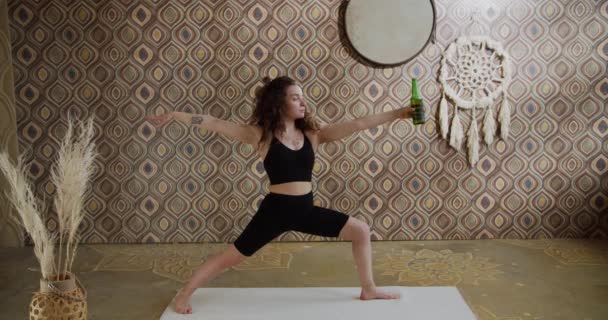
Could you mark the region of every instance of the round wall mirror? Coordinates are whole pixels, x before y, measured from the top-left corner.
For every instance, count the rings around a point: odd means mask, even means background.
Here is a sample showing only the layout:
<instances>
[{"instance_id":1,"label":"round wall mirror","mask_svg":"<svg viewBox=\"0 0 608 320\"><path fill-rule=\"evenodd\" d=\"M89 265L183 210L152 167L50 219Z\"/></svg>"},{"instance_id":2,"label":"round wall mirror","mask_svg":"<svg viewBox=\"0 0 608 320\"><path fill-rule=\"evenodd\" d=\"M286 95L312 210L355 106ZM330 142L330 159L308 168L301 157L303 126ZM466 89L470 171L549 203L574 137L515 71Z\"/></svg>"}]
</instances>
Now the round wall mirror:
<instances>
[{"instance_id":1,"label":"round wall mirror","mask_svg":"<svg viewBox=\"0 0 608 320\"><path fill-rule=\"evenodd\" d=\"M354 49L364 58L374 63L384 65L394 65L406 63L420 53L434 37L436 16L434 2L430 0L349 0L345 8L344 22L346 34Z\"/></svg>"}]
</instances>

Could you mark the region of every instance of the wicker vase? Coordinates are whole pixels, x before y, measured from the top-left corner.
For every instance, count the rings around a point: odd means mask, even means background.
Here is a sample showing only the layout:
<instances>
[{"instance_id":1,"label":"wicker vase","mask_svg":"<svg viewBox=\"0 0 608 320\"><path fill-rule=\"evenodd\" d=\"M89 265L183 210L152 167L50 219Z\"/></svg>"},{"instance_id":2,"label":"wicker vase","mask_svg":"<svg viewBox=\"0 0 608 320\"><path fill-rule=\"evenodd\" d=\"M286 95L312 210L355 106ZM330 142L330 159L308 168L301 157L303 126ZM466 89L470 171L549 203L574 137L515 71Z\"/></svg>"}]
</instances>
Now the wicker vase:
<instances>
[{"instance_id":1,"label":"wicker vase","mask_svg":"<svg viewBox=\"0 0 608 320\"><path fill-rule=\"evenodd\" d=\"M49 281L44 279L40 279L40 291L34 293L32 300L29 307L29 320L66 320L87 319L87 305L86 298L87 294L85 289L73 273L68 273L66 280L56 280L56 276Z\"/></svg>"}]
</instances>

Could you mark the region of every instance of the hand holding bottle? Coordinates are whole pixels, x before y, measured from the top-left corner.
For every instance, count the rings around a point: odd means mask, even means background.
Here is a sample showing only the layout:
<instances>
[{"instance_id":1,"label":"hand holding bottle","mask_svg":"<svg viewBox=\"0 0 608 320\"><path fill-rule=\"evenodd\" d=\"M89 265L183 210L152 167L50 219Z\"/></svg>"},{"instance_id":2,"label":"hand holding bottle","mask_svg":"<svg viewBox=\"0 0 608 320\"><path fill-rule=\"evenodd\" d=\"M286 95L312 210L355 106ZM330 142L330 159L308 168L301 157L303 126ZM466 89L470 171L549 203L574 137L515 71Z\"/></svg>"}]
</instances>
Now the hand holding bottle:
<instances>
[{"instance_id":1,"label":"hand holding bottle","mask_svg":"<svg viewBox=\"0 0 608 320\"><path fill-rule=\"evenodd\" d=\"M416 78L412 78L412 87L411 102L410 106L414 109L413 110L412 118L414 125L423 124L425 123L425 115L423 101L420 95Z\"/></svg>"}]
</instances>

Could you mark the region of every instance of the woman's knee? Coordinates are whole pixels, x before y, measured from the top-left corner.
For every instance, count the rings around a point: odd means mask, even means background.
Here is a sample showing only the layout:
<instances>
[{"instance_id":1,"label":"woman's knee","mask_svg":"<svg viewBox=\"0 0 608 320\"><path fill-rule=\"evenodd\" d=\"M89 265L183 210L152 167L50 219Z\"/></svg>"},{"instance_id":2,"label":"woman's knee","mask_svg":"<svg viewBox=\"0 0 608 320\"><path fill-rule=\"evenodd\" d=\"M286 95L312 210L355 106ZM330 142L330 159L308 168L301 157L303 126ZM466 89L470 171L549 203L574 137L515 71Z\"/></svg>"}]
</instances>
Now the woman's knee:
<instances>
[{"instance_id":1,"label":"woman's knee","mask_svg":"<svg viewBox=\"0 0 608 320\"><path fill-rule=\"evenodd\" d=\"M355 218L350 217L346 224L341 232L342 233L341 237L346 240L354 241L361 240L365 240L369 239L370 235L370 229L368 225L364 222Z\"/></svg>"},{"instance_id":2,"label":"woman's knee","mask_svg":"<svg viewBox=\"0 0 608 320\"><path fill-rule=\"evenodd\" d=\"M368 240L369 240L370 236L370 228L368 224L362 221L360 221L358 228L359 235L361 239Z\"/></svg>"},{"instance_id":3,"label":"woman's knee","mask_svg":"<svg viewBox=\"0 0 608 320\"><path fill-rule=\"evenodd\" d=\"M233 245L235 244L232 244L222 253L223 257L222 261L224 262L224 266L227 267L231 267L239 264L243 262L247 257L238 251L238 249Z\"/></svg>"}]
</instances>

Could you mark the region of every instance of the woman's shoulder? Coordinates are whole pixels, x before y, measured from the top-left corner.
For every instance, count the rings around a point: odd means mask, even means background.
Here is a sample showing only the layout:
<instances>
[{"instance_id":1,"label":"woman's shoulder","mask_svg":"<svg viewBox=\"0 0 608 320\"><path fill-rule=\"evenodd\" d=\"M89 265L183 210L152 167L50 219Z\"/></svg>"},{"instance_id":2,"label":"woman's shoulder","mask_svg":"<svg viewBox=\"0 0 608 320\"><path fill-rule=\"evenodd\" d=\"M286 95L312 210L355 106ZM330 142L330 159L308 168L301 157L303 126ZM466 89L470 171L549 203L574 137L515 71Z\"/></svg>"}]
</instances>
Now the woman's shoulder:
<instances>
[{"instance_id":1,"label":"woman's shoulder","mask_svg":"<svg viewBox=\"0 0 608 320\"><path fill-rule=\"evenodd\" d=\"M308 128L303 131L308 135L306 136L317 136L322 129L328 125L325 123L319 123L317 127L318 128Z\"/></svg>"},{"instance_id":2,"label":"woman's shoulder","mask_svg":"<svg viewBox=\"0 0 608 320\"><path fill-rule=\"evenodd\" d=\"M261 136L263 131L263 128L260 126L256 124L250 124L249 126L253 129L258 136Z\"/></svg>"},{"instance_id":3,"label":"woman's shoulder","mask_svg":"<svg viewBox=\"0 0 608 320\"><path fill-rule=\"evenodd\" d=\"M318 134L318 130L314 129L304 129L303 131L306 136L310 138L316 137Z\"/></svg>"},{"instance_id":4,"label":"woman's shoulder","mask_svg":"<svg viewBox=\"0 0 608 320\"><path fill-rule=\"evenodd\" d=\"M315 128L304 129L304 133L308 138L316 149L316 145L317 147L319 143L319 134L320 130L324 127L324 125L320 125L320 128L315 129Z\"/></svg>"}]
</instances>

